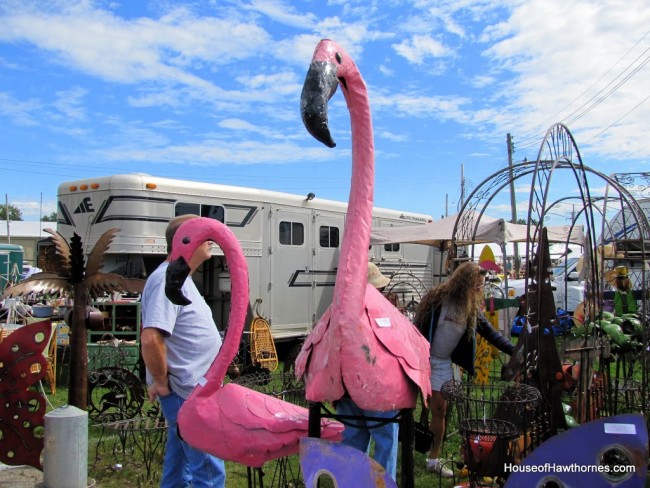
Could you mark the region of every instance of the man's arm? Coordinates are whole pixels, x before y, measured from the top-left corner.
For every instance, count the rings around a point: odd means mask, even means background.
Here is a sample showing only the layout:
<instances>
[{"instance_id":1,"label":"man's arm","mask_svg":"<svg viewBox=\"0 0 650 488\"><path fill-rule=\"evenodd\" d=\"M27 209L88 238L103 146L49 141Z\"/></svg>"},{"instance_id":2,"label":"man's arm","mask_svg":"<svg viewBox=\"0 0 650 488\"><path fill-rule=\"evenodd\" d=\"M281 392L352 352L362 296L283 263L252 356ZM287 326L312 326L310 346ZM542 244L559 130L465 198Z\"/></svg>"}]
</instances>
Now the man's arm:
<instances>
[{"instance_id":1,"label":"man's arm","mask_svg":"<svg viewBox=\"0 0 650 488\"><path fill-rule=\"evenodd\" d=\"M157 396L165 396L170 394L168 379L166 357L166 348L162 331L153 327L148 327L143 329L141 336L141 347L143 360L153 379L153 383L148 388L149 400L154 401Z\"/></svg>"}]
</instances>

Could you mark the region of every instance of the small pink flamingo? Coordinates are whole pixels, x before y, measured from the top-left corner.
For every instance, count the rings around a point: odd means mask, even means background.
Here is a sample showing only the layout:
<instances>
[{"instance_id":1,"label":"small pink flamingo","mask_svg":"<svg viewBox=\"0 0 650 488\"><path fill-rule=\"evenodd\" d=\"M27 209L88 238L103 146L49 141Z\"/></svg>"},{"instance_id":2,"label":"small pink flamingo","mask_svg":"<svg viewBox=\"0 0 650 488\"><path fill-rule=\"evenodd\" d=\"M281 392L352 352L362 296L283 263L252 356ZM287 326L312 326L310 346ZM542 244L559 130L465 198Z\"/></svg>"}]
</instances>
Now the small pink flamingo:
<instances>
[{"instance_id":1,"label":"small pink flamingo","mask_svg":"<svg viewBox=\"0 0 650 488\"><path fill-rule=\"evenodd\" d=\"M207 240L216 242L224 252L230 269L232 285L231 304L227 333L220 351L204 377L195 388L180 410L178 417L179 431L185 441L196 448L225 460L232 461L253 467L259 467L269 460L298 453L300 438L306 436L308 431L308 410L290 403L232 383L222 385L228 367L237 352L244 326L249 301L248 274L247 264L242 250L234 234L223 224L215 220L206 218L195 218L187 221L180 226L175 235L166 278L166 294L174 304L187 305L188 301L181 291L181 287L188 275L190 270L187 264L198 247ZM331 440L339 440L343 430L343 424L323 419L321 423L322 437Z\"/></svg>"},{"instance_id":2,"label":"small pink flamingo","mask_svg":"<svg viewBox=\"0 0 650 488\"><path fill-rule=\"evenodd\" d=\"M327 123L327 103L340 83L350 112L352 136L352 176L345 230L340 254L332 304L318 322L303 346L295 366L297 377L305 376L307 400L318 402L331 402L341 398L346 390L357 405L365 410L386 411L415 407L419 387L425 398L431 394L429 354L429 344L410 322L372 286L367 284L368 249L372 216L374 176L374 148L371 116L366 86L354 62L346 52L333 41L325 39L317 45L302 92L301 111L306 128L315 138L329 147L335 147Z\"/></svg>"}]
</instances>

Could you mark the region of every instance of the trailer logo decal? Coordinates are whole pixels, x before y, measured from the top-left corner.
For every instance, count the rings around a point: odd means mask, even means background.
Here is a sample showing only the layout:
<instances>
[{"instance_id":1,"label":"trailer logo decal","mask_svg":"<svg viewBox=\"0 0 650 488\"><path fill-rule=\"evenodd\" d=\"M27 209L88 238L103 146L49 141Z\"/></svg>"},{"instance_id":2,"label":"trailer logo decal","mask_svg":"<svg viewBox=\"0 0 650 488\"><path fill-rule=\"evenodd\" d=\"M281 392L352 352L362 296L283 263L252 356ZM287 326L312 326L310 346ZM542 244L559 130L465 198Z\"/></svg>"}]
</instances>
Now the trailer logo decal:
<instances>
[{"instance_id":1,"label":"trailer logo decal","mask_svg":"<svg viewBox=\"0 0 650 488\"><path fill-rule=\"evenodd\" d=\"M90 197L85 197L80 203L73 213L75 214L84 213L90 213L95 211L92 204Z\"/></svg>"},{"instance_id":2,"label":"trailer logo decal","mask_svg":"<svg viewBox=\"0 0 650 488\"><path fill-rule=\"evenodd\" d=\"M66 206L59 201L57 205L58 205L59 212L62 218L58 219L57 218L57 223L63 224L66 225L75 226L74 221L71 216Z\"/></svg>"},{"instance_id":3,"label":"trailer logo decal","mask_svg":"<svg viewBox=\"0 0 650 488\"><path fill-rule=\"evenodd\" d=\"M311 270L313 271L298 270L294 271L289 281L289 287L311 287L313 281L317 287L334 286L337 269L332 270Z\"/></svg>"},{"instance_id":4,"label":"trailer logo decal","mask_svg":"<svg viewBox=\"0 0 650 488\"><path fill-rule=\"evenodd\" d=\"M96 215L92 225L99 223L116 220L151 222L169 222L169 217L140 215L129 215L119 214L117 210L112 211L116 213L110 213L109 209L113 203L118 203L133 202L133 204L144 202L159 203L167 204L171 207L176 201L172 199L145 197L131 195L113 195L104 201Z\"/></svg>"},{"instance_id":5,"label":"trailer logo decal","mask_svg":"<svg viewBox=\"0 0 650 488\"><path fill-rule=\"evenodd\" d=\"M238 221L233 219L233 212L228 212L226 225L230 227L244 227L251 221L258 210L258 207L254 206L237 205L229 204L224 204L224 208L233 210L246 211L246 214Z\"/></svg>"}]
</instances>

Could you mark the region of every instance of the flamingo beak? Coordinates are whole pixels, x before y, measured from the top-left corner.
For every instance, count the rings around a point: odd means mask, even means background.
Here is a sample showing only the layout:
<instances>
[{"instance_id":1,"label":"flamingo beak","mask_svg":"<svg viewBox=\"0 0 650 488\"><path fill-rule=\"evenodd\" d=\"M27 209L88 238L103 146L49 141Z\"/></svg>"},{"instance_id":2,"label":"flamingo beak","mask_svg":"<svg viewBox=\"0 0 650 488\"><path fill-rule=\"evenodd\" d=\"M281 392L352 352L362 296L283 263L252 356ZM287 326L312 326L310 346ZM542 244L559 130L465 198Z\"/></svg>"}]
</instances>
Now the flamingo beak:
<instances>
[{"instance_id":1,"label":"flamingo beak","mask_svg":"<svg viewBox=\"0 0 650 488\"><path fill-rule=\"evenodd\" d=\"M334 63L315 61L310 65L303 87L301 98L301 114L304 125L310 134L316 139L332 149L336 145L332 138L328 125L328 101L335 94L338 84L338 80L336 75L337 69Z\"/></svg>"},{"instance_id":2,"label":"flamingo beak","mask_svg":"<svg viewBox=\"0 0 650 488\"><path fill-rule=\"evenodd\" d=\"M179 257L179 258L169 263L166 273L165 292L166 295L169 300L176 305L180 305L184 306L188 305L192 302L184 296L182 292L182 287L191 270L189 266L183 257Z\"/></svg>"}]
</instances>

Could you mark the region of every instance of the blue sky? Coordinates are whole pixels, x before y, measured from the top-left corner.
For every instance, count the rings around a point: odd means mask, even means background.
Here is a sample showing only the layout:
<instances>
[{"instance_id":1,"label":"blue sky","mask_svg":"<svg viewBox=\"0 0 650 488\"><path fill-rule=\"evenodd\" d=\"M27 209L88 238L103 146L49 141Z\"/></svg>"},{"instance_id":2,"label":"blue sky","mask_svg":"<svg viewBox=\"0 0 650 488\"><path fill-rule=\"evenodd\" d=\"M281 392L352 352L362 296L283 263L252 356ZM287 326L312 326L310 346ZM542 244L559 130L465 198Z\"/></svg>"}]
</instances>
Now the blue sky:
<instances>
[{"instance_id":1,"label":"blue sky","mask_svg":"<svg viewBox=\"0 0 650 488\"><path fill-rule=\"evenodd\" d=\"M333 38L355 58L369 89L375 134L376 156L375 205L424 213L437 217L454 212L461 195L461 167L467 193L507 164L506 134L511 132L515 145L514 160L535 159L544 133L555 122L565 122L574 136L585 164L606 174L648 170L650 105L650 10L646 0L497 0L376 0L123 1L3 0L0 4L0 146L2 190L28 221L55 210L57 186L65 180L129 172L261 188L347 201L350 172L349 117L340 93L331 101L330 124L338 147L332 151L314 141L303 128L299 112L300 89L318 39ZM509 195L494 201L491 216L509 216ZM529 184L517 185L519 213L527 208ZM559 194L576 191L557 182Z\"/></svg>"}]
</instances>

